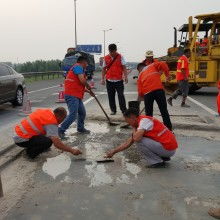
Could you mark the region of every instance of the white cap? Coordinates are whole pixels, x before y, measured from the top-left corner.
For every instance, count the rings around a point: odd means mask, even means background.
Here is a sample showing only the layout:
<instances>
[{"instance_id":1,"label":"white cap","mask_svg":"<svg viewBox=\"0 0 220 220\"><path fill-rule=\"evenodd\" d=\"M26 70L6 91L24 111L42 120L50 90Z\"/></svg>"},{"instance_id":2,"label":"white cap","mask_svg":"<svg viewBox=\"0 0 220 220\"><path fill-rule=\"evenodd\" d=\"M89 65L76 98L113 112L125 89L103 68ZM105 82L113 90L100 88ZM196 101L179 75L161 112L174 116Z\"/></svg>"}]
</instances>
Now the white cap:
<instances>
[{"instance_id":1,"label":"white cap","mask_svg":"<svg viewBox=\"0 0 220 220\"><path fill-rule=\"evenodd\" d=\"M146 57L154 57L153 51L150 50L146 52Z\"/></svg>"}]
</instances>

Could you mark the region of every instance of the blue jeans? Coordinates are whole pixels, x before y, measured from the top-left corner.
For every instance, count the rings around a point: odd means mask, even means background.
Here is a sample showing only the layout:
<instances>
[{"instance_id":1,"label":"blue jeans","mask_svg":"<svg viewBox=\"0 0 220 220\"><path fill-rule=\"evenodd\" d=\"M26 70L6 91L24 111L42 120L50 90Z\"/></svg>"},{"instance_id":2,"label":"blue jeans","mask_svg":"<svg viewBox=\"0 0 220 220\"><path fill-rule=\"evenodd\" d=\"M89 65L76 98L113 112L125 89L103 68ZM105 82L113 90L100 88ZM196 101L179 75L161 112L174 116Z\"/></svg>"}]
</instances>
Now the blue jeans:
<instances>
[{"instance_id":1,"label":"blue jeans","mask_svg":"<svg viewBox=\"0 0 220 220\"><path fill-rule=\"evenodd\" d=\"M59 132L61 133L65 133L65 132L76 119L77 119L77 130L80 131L84 129L84 122L86 115L86 111L83 103L81 99L78 98L73 96L65 95L65 99L68 107L69 113L69 114L63 122L59 128Z\"/></svg>"}]
</instances>

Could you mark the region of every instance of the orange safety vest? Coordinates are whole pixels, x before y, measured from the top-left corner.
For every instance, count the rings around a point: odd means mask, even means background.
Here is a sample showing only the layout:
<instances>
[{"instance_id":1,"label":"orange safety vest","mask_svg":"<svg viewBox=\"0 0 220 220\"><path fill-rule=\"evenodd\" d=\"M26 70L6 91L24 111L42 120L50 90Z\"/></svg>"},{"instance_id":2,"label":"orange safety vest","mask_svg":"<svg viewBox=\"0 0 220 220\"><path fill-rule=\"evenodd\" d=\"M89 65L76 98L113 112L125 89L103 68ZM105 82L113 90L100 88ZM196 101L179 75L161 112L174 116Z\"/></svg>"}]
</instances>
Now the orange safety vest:
<instances>
[{"instance_id":1,"label":"orange safety vest","mask_svg":"<svg viewBox=\"0 0 220 220\"><path fill-rule=\"evenodd\" d=\"M51 109L39 109L29 115L28 117L23 119L20 123L15 126L15 131L18 136L25 139L28 139L34 136L41 135L45 135L46 133L45 129L44 131L44 126L47 125L58 125L57 119Z\"/></svg>"},{"instance_id":2,"label":"orange safety vest","mask_svg":"<svg viewBox=\"0 0 220 220\"><path fill-rule=\"evenodd\" d=\"M140 74L137 82L138 92L139 96L143 96L148 93L153 91L162 89L164 88L162 84L161 78L161 74L164 72L166 72L166 74L169 74L169 69L166 63L157 61L147 66Z\"/></svg>"},{"instance_id":3,"label":"orange safety vest","mask_svg":"<svg viewBox=\"0 0 220 220\"><path fill-rule=\"evenodd\" d=\"M165 125L155 118L153 117L141 115L141 116L138 117L138 124L140 125L141 120L145 118L150 119L152 122L153 120L153 126L152 130L146 131L145 132L143 136L151 139L157 142L161 143L164 148L165 149L169 151L175 150L179 147L178 146L175 136Z\"/></svg>"},{"instance_id":4,"label":"orange safety vest","mask_svg":"<svg viewBox=\"0 0 220 220\"><path fill-rule=\"evenodd\" d=\"M106 79L109 80L122 80L123 78L123 66L121 62L122 56L119 54L118 54L116 59L112 65L111 64L113 60L111 56L109 55L105 56L104 61L105 59L106 69ZM108 69L108 67L110 64L111 66Z\"/></svg>"},{"instance_id":5,"label":"orange safety vest","mask_svg":"<svg viewBox=\"0 0 220 220\"><path fill-rule=\"evenodd\" d=\"M76 63L72 68L68 71L67 76L64 82L64 94L67 95L76 97L80 99L83 99L85 91L85 87L80 81L77 75L75 73L74 75L73 68L76 66L81 64ZM86 78L86 76L84 73L84 77Z\"/></svg>"},{"instance_id":6,"label":"orange safety vest","mask_svg":"<svg viewBox=\"0 0 220 220\"><path fill-rule=\"evenodd\" d=\"M176 79L179 80L184 80L184 76L181 70L184 69L185 69L186 72L186 76L188 79L189 75L189 62L188 58L184 55L180 57L177 64L177 70Z\"/></svg>"}]
</instances>

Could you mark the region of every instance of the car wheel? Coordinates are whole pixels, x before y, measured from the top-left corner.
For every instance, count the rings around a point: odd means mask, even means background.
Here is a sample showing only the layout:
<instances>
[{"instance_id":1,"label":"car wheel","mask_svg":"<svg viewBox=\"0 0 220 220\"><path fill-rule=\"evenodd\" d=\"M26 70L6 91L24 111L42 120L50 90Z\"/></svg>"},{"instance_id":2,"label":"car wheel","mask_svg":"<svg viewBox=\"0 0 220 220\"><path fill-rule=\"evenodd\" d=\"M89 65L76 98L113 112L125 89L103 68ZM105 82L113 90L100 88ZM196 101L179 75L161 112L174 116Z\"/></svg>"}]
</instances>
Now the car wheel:
<instances>
[{"instance_id":1,"label":"car wheel","mask_svg":"<svg viewBox=\"0 0 220 220\"><path fill-rule=\"evenodd\" d=\"M13 105L18 106L22 106L23 102L23 89L20 87L19 86L16 92L16 96L14 100L12 102Z\"/></svg>"}]
</instances>

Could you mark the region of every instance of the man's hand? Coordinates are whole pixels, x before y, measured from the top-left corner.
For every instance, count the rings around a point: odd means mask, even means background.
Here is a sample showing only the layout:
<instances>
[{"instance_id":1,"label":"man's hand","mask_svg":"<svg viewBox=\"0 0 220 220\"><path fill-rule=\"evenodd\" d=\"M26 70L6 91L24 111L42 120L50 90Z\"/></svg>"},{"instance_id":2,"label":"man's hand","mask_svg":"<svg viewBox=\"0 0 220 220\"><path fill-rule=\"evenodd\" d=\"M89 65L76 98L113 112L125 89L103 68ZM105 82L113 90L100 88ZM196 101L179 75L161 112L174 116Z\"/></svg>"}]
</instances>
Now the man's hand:
<instances>
[{"instance_id":1,"label":"man's hand","mask_svg":"<svg viewBox=\"0 0 220 220\"><path fill-rule=\"evenodd\" d=\"M113 157L115 153L114 150L112 150L108 152L107 153L105 157L106 158L112 158Z\"/></svg>"},{"instance_id":2,"label":"man's hand","mask_svg":"<svg viewBox=\"0 0 220 220\"><path fill-rule=\"evenodd\" d=\"M82 152L78 149L76 149L72 148L71 152L72 154L77 156L78 155L82 154Z\"/></svg>"},{"instance_id":3,"label":"man's hand","mask_svg":"<svg viewBox=\"0 0 220 220\"><path fill-rule=\"evenodd\" d=\"M127 75L124 79L126 85L128 83L128 79Z\"/></svg>"},{"instance_id":4,"label":"man's hand","mask_svg":"<svg viewBox=\"0 0 220 220\"><path fill-rule=\"evenodd\" d=\"M101 85L105 85L105 80L103 78L101 81Z\"/></svg>"}]
</instances>

